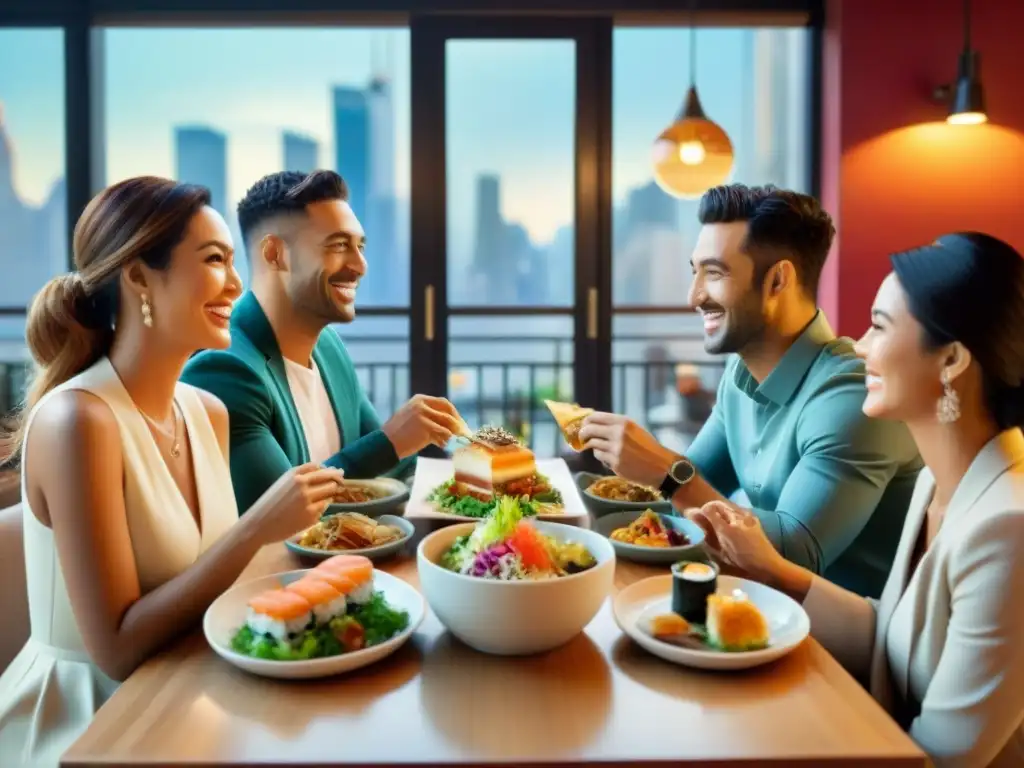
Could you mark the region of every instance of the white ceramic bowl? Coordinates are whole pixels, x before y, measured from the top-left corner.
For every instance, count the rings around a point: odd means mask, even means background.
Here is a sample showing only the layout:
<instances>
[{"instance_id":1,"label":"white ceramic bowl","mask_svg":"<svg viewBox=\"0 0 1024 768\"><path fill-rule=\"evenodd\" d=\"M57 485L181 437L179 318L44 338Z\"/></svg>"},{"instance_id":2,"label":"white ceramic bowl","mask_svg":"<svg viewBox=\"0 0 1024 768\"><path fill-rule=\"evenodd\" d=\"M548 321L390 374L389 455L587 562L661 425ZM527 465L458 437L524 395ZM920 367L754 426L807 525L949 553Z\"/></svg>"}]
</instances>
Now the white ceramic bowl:
<instances>
[{"instance_id":1,"label":"white ceramic bowl","mask_svg":"<svg viewBox=\"0 0 1024 768\"><path fill-rule=\"evenodd\" d=\"M456 538L473 532L475 522L445 527L424 538L417 549L417 562L421 589L429 605L443 625L461 641L482 652L500 655L524 655L544 652L563 645L581 632L597 613L612 588L615 569L615 553L609 541L599 534L576 526L539 521L533 523L540 531L561 541L571 541L583 544L598 561L590 570L560 578L535 581L500 581L466 576L448 570L437 564Z\"/></svg>"},{"instance_id":2,"label":"white ceramic bowl","mask_svg":"<svg viewBox=\"0 0 1024 768\"><path fill-rule=\"evenodd\" d=\"M234 586L215 600L207 610L203 622L204 633L212 649L226 661L250 673L266 677L288 679L300 679L326 677L354 670L376 662L394 653L411 637L426 615L423 598L414 588L402 580L383 571L373 570L374 590L382 591L390 606L409 613L409 625L403 632L384 642L368 648L336 656L300 661L277 661L253 658L236 652L231 648L231 638L245 622L248 600L260 592L290 583L306 574L308 570L296 570L266 576Z\"/></svg>"}]
</instances>

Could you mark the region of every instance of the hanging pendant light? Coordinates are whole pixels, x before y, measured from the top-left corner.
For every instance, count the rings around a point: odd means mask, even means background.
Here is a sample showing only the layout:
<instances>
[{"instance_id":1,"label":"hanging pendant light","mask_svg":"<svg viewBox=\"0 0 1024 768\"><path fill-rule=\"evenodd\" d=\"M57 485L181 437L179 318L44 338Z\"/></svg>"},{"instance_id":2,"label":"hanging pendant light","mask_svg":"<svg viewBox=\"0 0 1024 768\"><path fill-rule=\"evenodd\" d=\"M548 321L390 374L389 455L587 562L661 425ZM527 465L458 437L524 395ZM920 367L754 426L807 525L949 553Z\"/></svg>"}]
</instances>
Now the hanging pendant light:
<instances>
[{"instance_id":1,"label":"hanging pendant light","mask_svg":"<svg viewBox=\"0 0 1024 768\"><path fill-rule=\"evenodd\" d=\"M653 149L654 176L657 184L667 193L677 198L688 199L698 198L708 189L723 183L728 179L734 165L734 151L729 137L719 125L708 119L702 107L696 88L696 22L691 4L690 47L690 67L691 83L682 109L675 120L655 141Z\"/></svg>"},{"instance_id":2,"label":"hanging pendant light","mask_svg":"<svg viewBox=\"0 0 1024 768\"><path fill-rule=\"evenodd\" d=\"M973 125L985 123L988 119L986 111L983 88L980 78L980 65L979 54L971 48L971 17L970 0L964 0L964 46L959 59L957 80L952 89L952 99L946 123L957 125Z\"/></svg>"}]
</instances>

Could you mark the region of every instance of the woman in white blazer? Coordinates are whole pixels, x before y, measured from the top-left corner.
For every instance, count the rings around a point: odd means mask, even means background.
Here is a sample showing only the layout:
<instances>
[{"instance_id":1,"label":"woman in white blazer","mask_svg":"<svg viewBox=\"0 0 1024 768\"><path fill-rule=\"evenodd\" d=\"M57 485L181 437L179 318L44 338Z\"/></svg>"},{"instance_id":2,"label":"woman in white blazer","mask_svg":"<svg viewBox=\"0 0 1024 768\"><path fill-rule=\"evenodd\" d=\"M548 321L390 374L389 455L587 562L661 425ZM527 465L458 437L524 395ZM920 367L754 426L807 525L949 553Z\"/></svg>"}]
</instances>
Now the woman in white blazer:
<instances>
[{"instance_id":1,"label":"woman in white blazer","mask_svg":"<svg viewBox=\"0 0 1024 768\"><path fill-rule=\"evenodd\" d=\"M1020 427L1024 422L1024 259L1010 245L977 232L943 236L930 246L892 256L893 272L883 281L872 311L872 326L856 346L866 365L867 395L863 408L868 416L903 420L912 432L924 462L889 579L879 601L863 599L784 559L770 544L753 513L718 502L686 513L706 530L709 546L722 564L782 590L802 602L811 619L811 633L859 679L940 768L1019 768L1024 765L1024 439Z\"/></svg>"}]
</instances>

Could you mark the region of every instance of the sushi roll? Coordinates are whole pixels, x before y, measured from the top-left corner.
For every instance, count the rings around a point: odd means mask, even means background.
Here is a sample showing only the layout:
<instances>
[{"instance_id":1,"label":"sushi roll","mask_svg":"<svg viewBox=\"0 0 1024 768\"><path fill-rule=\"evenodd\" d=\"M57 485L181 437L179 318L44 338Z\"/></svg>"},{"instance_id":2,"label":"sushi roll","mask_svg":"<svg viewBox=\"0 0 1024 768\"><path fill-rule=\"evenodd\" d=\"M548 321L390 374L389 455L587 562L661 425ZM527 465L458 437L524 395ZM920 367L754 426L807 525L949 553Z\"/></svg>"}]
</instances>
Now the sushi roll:
<instances>
[{"instance_id":1,"label":"sushi roll","mask_svg":"<svg viewBox=\"0 0 1024 768\"><path fill-rule=\"evenodd\" d=\"M303 577L285 587L286 591L294 592L307 600L312 607L313 616L319 626L326 624L332 619L344 615L346 611L346 598L342 591L338 588L319 576L310 574Z\"/></svg>"},{"instance_id":2,"label":"sushi roll","mask_svg":"<svg viewBox=\"0 0 1024 768\"><path fill-rule=\"evenodd\" d=\"M248 603L247 625L252 632L258 635L268 635L279 641L285 641L292 635L298 634L308 627L312 619L312 607L306 598L294 592L283 589L276 589L254 596Z\"/></svg>"},{"instance_id":3,"label":"sushi roll","mask_svg":"<svg viewBox=\"0 0 1024 768\"><path fill-rule=\"evenodd\" d=\"M716 592L718 571L713 564L696 561L681 561L672 565L672 612L682 617L689 623L702 624L706 623L708 598Z\"/></svg>"},{"instance_id":4,"label":"sushi roll","mask_svg":"<svg viewBox=\"0 0 1024 768\"><path fill-rule=\"evenodd\" d=\"M754 603L741 592L732 596L712 594L707 600L707 629L709 641L723 650L733 652L758 650L767 647L769 643L769 629L766 619Z\"/></svg>"},{"instance_id":5,"label":"sushi roll","mask_svg":"<svg viewBox=\"0 0 1024 768\"><path fill-rule=\"evenodd\" d=\"M371 599L373 592L373 566L371 561L366 557L355 555L338 555L323 561L314 569L313 573L327 572L331 574L337 579L345 579L349 582L342 590L349 602L358 605L366 604Z\"/></svg>"}]
</instances>

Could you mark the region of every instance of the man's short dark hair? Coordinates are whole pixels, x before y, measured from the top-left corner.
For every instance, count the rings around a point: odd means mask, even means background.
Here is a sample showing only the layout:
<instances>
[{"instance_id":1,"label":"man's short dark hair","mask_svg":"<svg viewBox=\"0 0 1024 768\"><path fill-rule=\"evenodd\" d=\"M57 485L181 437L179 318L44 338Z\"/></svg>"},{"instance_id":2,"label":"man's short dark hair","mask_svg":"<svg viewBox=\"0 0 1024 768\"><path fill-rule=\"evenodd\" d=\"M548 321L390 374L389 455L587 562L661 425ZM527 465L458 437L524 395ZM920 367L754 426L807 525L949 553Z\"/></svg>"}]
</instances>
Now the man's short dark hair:
<instances>
[{"instance_id":1,"label":"man's short dark hair","mask_svg":"<svg viewBox=\"0 0 1024 768\"><path fill-rule=\"evenodd\" d=\"M238 221L243 240L247 244L252 233L261 223L276 215L303 211L307 205L326 200L348 200L349 191L346 183L340 175L331 170L317 170L308 174L292 171L284 171L268 175L253 184L237 206Z\"/></svg>"},{"instance_id":2,"label":"man's short dark hair","mask_svg":"<svg viewBox=\"0 0 1024 768\"><path fill-rule=\"evenodd\" d=\"M742 248L755 260L755 278L760 282L771 266L784 258L794 263L801 286L812 299L816 297L821 274L836 232L832 219L816 199L811 196L769 185L750 187L739 183L715 187L707 191L700 200L698 215L701 224L748 222L748 232Z\"/></svg>"}]
</instances>

